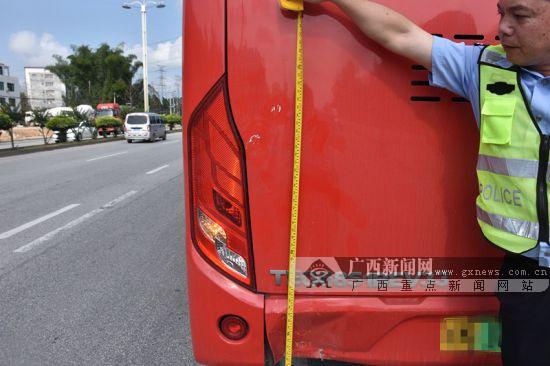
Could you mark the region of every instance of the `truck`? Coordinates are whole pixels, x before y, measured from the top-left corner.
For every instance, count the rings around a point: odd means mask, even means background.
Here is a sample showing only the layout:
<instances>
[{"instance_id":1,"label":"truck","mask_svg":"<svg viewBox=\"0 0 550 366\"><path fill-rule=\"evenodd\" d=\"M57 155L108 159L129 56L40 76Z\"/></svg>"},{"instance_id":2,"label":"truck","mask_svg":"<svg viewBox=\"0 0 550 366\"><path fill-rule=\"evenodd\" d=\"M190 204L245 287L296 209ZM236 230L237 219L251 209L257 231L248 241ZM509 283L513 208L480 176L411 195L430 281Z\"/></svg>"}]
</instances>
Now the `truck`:
<instances>
[{"instance_id":1,"label":"truck","mask_svg":"<svg viewBox=\"0 0 550 366\"><path fill-rule=\"evenodd\" d=\"M469 290L450 292L452 268L462 268L458 281L464 285L482 264L493 263L498 270L503 254L484 239L476 222L475 199L478 193L475 170L479 134L468 102L456 95L429 86L427 69L394 55L364 36L358 27L332 3L308 6L303 16L304 84L303 128L297 245L297 281L295 290L292 353L297 363L344 365L500 365L498 301L493 292ZM297 14L282 10L278 0L186 0L184 14L183 114L185 191L185 235L190 328L195 359L203 365L281 365L286 351L287 289L294 148L297 23ZM418 1L380 0L383 4L403 13L432 34L471 44L476 42L497 43L497 17L493 17L495 3L472 0ZM349 287L349 276L340 287L335 274L353 274L358 269L392 264L430 263L430 272L443 273L441 288L406 288L402 277L395 291L367 283Z\"/></svg>"},{"instance_id":2,"label":"truck","mask_svg":"<svg viewBox=\"0 0 550 366\"><path fill-rule=\"evenodd\" d=\"M121 120L122 123L120 104L116 103L99 103L96 108L96 112L95 116L96 118L108 116L109 117L114 117ZM120 128L109 127L105 128L99 128L98 133L103 136L112 135L110 134L117 135L123 131Z\"/></svg>"}]
</instances>

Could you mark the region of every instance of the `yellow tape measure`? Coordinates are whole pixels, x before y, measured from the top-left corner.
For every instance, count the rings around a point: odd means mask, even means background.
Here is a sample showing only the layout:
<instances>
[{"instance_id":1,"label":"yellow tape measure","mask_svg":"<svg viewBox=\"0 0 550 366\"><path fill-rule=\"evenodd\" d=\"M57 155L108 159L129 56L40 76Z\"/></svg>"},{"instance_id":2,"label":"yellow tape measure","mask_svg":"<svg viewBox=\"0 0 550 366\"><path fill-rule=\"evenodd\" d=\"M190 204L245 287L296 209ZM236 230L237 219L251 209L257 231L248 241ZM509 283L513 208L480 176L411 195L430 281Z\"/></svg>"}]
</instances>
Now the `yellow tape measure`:
<instances>
[{"instance_id":1,"label":"yellow tape measure","mask_svg":"<svg viewBox=\"0 0 550 366\"><path fill-rule=\"evenodd\" d=\"M297 11L303 11L304 9L304 4L303 0L280 0L281 7L288 10Z\"/></svg>"},{"instance_id":2,"label":"yellow tape measure","mask_svg":"<svg viewBox=\"0 0 550 366\"><path fill-rule=\"evenodd\" d=\"M288 286L287 314L286 327L285 350L285 366L292 366L294 315L295 292L296 262L298 223L300 171L301 154L303 109L303 84L304 86L303 65L303 0L280 0L282 8L290 10L298 11L297 23L296 70L295 105L295 132L293 160L293 174L292 193L291 216L290 244L289 257Z\"/></svg>"}]
</instances>

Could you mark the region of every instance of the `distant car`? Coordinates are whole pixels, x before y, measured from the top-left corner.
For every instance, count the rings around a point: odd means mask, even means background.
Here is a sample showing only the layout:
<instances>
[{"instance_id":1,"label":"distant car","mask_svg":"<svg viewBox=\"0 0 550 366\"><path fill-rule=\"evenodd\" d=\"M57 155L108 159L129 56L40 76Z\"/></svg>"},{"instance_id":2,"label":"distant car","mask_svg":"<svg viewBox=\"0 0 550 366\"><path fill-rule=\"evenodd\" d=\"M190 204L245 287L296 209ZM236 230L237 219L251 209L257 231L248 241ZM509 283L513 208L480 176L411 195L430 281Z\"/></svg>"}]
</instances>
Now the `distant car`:
<instances>
[{"instance_id":1,"label":"distant car","mask_svg":"<svg viewBox=\"0 0 550 366\"><path fill-rule=\"evenodd\" d=\"M162 140L166 140L166 128L160 115L153 113L131 113L126 116L124 127L126 141L131 143L136 140L147 141L154 142L157 138L161 138Z\"/></svg>"},{"instance_id":2,"label":"distant car","mask_svg":"<svg viewBox=\"0 0 550 366\"><path fill-rule=\"evenodd\" d=\"M25 121L25 125L27 125L27 126L34 121L35 116L33 112L32 111L28 111L24 113L26 114L25 115L24 119Z\"/></svg>"},{"instance_id":3,"label":"distant car","mask_svg":"<svg viewBox=\"0 0 550 366\"><path fill-rule=\"evenodd\" d=\"M97 136L97 131L95 127L86 122L80 122L77 128L71 129L67 131L67 142L80 141L86 139L90 139ZM55 143L60 142L59 135L59 131L53 131L53 135L52 138Z\"/></svg>"}]
</instances>

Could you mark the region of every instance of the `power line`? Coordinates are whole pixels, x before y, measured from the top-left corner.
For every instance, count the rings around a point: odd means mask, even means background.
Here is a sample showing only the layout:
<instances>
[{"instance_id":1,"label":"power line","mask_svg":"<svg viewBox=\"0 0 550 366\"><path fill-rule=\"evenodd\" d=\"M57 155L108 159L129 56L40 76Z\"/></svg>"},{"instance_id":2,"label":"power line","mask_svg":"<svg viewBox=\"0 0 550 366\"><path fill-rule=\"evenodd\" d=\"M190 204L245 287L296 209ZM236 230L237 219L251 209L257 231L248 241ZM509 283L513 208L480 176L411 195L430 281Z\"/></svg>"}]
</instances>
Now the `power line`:
<instances>
[{"instance_id":1,"label":"power line","mask_svg":"<svg viewBox=\"0 0 550 366\"><path fill-rule=\"evenodd\" d=\"M181 66L177 66L169 67L164 66L165 70L180 70L181 68ZM161 62L149 62L149 64L156 65L161 65L162 67ZM155 72L159 72L157 69Z\"/></svg>"},{"instance_id":2,"label":"power line","mask_svg":"<svg viewBox=\"0 0 550 366\"><path fill-rule=\"evenodd\" d=\"M166 69L165 66L161 65L159 65L158 68L159 69L158 72L160 72L160 78L159 82L160 88L160 94L162 100L164 97L165 79L164 75L166 71L164 70Z\"/></svg>"}]
</instances>

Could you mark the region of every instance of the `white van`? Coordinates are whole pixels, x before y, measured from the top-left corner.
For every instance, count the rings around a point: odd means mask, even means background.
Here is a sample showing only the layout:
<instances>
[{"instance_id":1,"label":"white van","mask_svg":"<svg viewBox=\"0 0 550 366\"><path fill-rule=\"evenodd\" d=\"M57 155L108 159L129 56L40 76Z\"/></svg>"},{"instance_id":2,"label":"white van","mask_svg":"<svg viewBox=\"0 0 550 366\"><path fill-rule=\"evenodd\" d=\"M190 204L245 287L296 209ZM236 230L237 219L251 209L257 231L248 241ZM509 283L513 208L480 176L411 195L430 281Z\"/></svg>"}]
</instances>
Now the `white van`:
<instances>
[{"instance_id":1,"label":"white van","mask_svg":"<svg viewBox=\"0 0 550 366\"><path fill-rule=\"evenodd\" d=\"M162 138L162 140L166 140L166 129L160 115L153 113L131 113L126 116L124 129L125 133L125 137L129 144L136 140L145 140L153 142L158 138Z\"/></svg>"}]
</instances>

